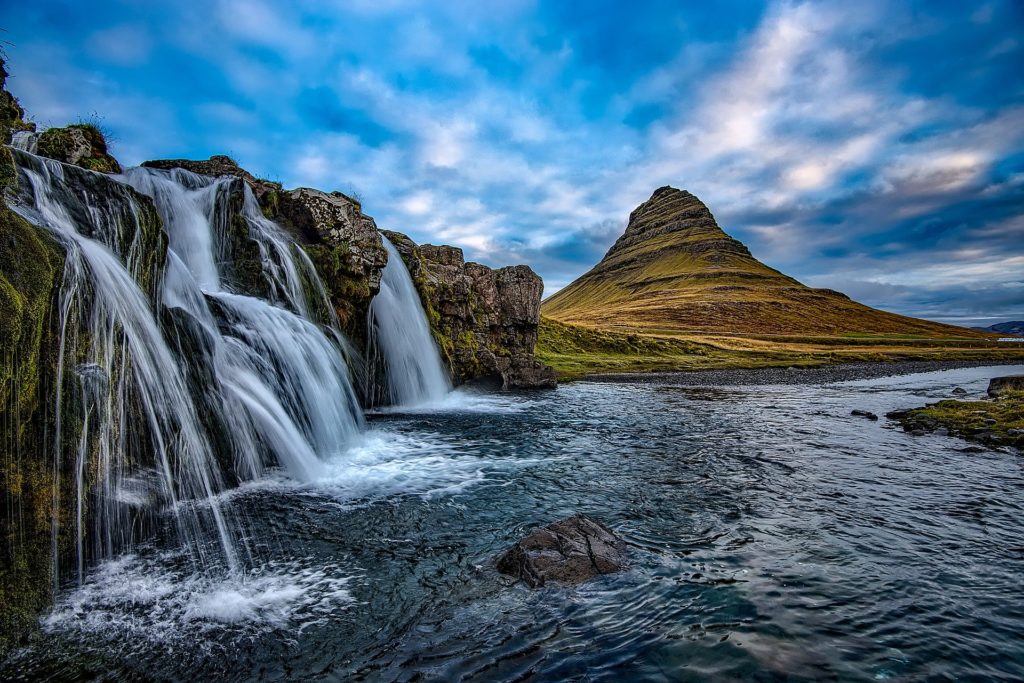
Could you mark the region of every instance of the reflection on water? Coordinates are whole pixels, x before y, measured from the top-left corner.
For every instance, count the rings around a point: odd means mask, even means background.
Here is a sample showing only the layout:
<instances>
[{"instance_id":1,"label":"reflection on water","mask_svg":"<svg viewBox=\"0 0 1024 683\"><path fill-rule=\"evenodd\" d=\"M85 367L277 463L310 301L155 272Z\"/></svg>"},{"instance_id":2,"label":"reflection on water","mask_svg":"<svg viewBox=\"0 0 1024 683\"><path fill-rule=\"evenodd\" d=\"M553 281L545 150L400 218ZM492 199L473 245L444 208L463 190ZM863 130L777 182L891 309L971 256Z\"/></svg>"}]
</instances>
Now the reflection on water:
<instances>
[{"instance_id":1,"label":"reflection on water","mask_svg":"<svg viewBox=\"0 0 1024 683\"><path fill-rule=\"evenodd\" d=\"M957 385L980 397L990 376L1023 372L1021 367L969 369L821 386L668 387L651 384L576 384L536 395L457 396L446 406L372 415L371 430L345 459L329 465L320 481L298 485L283 478L249 486L227 500L257 533L247 543L258 570L250 575L218 579L186 575L171 551L156 549L97 567L84 587L68 593L44 624L44 638L0 667L0 677L121 677L412 680L686 680L762 678L871 680L944 678L1017 679L1024 677L1024 540L1024 460L1012 452L964 453L965 442L937 436L912 437L888 424L849 416L854 407L878 413L948 397ZM492 559L528 528L577 512L600 518L630 542L633 562L627 571L570 589L528 590L494 574Z\"/></svg>"}]
</instances>

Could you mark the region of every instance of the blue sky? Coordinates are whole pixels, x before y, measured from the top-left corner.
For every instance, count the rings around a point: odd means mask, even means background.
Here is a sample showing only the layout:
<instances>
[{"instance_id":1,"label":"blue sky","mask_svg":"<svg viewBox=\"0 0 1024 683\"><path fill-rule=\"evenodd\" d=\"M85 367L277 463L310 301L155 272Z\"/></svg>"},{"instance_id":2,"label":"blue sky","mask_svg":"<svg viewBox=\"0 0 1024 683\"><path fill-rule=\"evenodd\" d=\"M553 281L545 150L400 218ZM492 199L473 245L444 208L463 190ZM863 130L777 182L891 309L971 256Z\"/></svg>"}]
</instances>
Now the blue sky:
<instances>
[{"instance_id":1,"label":"blue sky","mask_svg":"<svg viewBox=\"0 0 1024 683\"><path fill-rule=\"evenodd\" d=\"M357 193L380 226L408 233L418 241L461 245L469 258L493 265L527 262L544 277L549 295L594 265L622 230L630 211L665 183L690 190L706 202L725 230L747 243L756 257L810 285L830 287L887 310L953 321L1024 319L1024 5L1019 2L577 2L352 0L348 2L59 2L38 0L4 16L11 89L41 126L95 118L112 133L114 154L123 162L229 153L253 173L285 183Z\"/></svg>"}]
</instances>

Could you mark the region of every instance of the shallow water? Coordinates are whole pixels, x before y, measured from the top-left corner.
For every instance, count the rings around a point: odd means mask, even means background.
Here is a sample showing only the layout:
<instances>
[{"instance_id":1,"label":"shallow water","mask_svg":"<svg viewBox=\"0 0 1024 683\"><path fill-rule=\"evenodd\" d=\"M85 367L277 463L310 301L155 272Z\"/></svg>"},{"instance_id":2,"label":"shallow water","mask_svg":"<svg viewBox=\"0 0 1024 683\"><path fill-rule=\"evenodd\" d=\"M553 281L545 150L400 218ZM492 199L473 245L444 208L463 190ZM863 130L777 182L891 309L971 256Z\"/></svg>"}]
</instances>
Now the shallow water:
<instances>
[{"instance_id":1,"label":"shallow water","mask_svg":"<svg viewBox=\"0 0 1024 683\"><path fill-rule=\"evenodd\" d=\"M281 474L223 496L249 530L250 569L242 577L197 576L174 550L155 546L94 568L81 588L70 587L44 623L41 639L0 666L0 677L322 680L649 680L762 679L817 680L1024 679L1024 514L1024 459L1010 451L966 452L967 442L940 436L912 437L888 424L849 416L854 407L877 413L947 397L955 385L981 397L990 376L1024 372L1004 365L826 385L706 387L580 383L537 394L455 395L434 408L371 414L369 432L315 482L298 484ZM578 587L529 590L494 574L493 558L529 528L580 511L604 521L631 543L631 568Z\"/></svg>"}]
</instances>

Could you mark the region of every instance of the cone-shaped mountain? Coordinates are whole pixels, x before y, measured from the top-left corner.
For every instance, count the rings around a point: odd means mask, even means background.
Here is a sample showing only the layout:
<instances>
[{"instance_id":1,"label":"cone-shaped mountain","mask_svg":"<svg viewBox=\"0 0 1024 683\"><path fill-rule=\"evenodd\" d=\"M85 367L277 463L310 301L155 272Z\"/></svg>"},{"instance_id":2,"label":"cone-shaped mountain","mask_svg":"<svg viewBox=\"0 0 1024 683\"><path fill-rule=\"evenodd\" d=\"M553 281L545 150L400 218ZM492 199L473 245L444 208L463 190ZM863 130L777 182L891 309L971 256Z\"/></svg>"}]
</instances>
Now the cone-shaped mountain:
<instances>
[{"instance_id":1,"label":"cone-shaped mountain","mask_svg":"<svg viewBox=\"0 0 1024 683\"><path fill-rule=\"evenodd\" d=\"M663 186L631 213L626 230L594 268L544 302L542 314L562 322L601 328L674 333L797 334L801 335L894 334L935 337L974 336L968 329L893 314L864 306L835 291L808 287L757 260L743 244L722 231L708 207L690 192Z\"/></svg>"}]
</instances>

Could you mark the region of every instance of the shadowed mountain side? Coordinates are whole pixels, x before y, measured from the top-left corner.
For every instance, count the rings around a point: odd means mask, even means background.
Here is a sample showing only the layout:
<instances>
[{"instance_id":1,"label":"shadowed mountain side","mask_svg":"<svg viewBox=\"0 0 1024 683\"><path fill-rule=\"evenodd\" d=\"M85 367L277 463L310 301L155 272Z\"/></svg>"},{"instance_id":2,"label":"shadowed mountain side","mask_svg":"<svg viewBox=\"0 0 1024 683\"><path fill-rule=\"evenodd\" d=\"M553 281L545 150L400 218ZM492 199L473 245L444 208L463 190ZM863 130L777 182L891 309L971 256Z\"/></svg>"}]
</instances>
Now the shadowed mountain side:
<instances>
[{"instance_id":1,"label":"shadowed mountain side","mask_svg":"<svg viewBox=\"0 0 1024 683\"><path fill-rule=\"evenodd\" d=\"M909 335L927 337L983 337L975 331L889 313L863 305L834 290L810 288L755 259L743 244L721 230L708 208L694 194L664 186L631 213L627 229L595 267L543 303L543 315L562 322L600 328L673 333L842 335L851 334Z\"/></svg>"}]
</instances>

